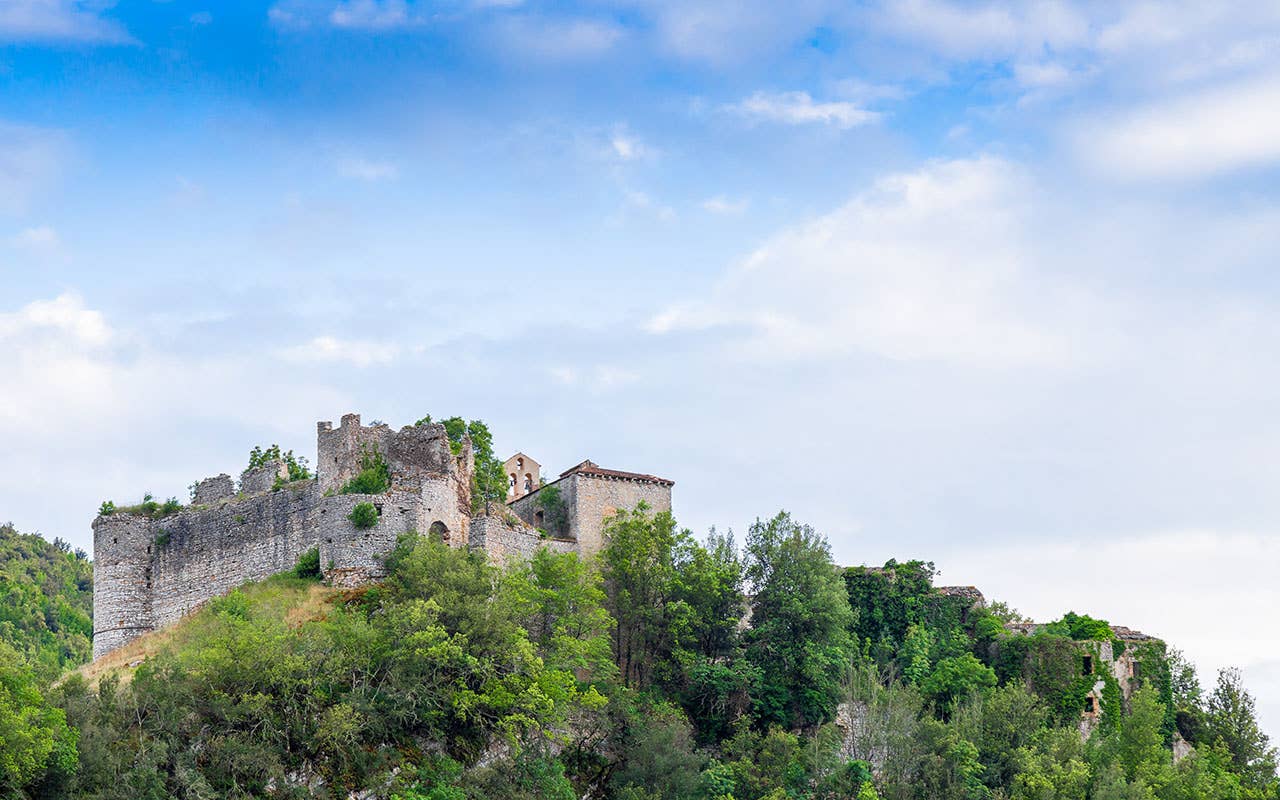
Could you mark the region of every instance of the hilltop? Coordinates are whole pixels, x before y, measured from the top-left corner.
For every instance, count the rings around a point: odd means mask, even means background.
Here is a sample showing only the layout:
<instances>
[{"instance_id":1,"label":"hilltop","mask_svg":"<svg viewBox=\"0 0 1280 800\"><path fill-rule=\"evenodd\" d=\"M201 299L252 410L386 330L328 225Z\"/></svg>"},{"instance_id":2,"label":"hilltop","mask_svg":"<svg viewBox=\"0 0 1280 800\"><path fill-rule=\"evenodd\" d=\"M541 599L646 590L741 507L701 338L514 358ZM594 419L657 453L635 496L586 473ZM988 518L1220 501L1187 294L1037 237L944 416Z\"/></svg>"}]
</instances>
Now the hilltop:
<instances>
[{"instance_id":1,"label":"hilltop","mask_svg":"<svg viewBox=\"0 0 1280 800\"><path fill-rule=\"evenodd\" d=\"M729 535L697 541L670 516L638 508L609 518L605 548L595 557L544 549L497 565L483 551L454 547L438 536L402 535L386 559L381 580L348 589L326 585L308 558L286 573L243 585L163 630L144 635L62 681L48 696L78 736L74 769L52 769L18 797L147 798L597 798L604 800L967 799L1120 798L1273 800L1277 795L1274 752L1253 723L1249 697L1230 673L1210 692L1201 691L1184 661L1157 639L1078 613L1038 626L968 587L934 587L932 565L918 562L838 569L822 536L782 514L752 526L741 549Z\"/></svg>"}]
</instances>

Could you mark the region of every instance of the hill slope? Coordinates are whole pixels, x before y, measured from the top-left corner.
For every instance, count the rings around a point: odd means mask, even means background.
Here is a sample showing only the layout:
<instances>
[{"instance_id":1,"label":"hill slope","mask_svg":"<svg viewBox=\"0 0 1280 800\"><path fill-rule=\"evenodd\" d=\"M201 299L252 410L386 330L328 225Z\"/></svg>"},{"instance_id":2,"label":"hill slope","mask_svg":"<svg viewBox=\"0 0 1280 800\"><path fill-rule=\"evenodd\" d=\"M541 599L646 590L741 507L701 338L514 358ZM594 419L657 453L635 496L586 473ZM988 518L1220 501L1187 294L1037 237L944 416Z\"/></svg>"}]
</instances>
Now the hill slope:
<instances>
[{"instance_id":1,"label":"hill slope","mask_svg":"<svg viewBox=\"0 0 1280 800\"><path fill-rule=\"evenodd\" d=\"M0 525L0 640L22 654L41 679L52 679L65 669L87 662L91 657L92 621L92 565L82 551L73 552L58 539L52 544L38 535L20 534L9 524Z\"/></svg>"}]
</instances>

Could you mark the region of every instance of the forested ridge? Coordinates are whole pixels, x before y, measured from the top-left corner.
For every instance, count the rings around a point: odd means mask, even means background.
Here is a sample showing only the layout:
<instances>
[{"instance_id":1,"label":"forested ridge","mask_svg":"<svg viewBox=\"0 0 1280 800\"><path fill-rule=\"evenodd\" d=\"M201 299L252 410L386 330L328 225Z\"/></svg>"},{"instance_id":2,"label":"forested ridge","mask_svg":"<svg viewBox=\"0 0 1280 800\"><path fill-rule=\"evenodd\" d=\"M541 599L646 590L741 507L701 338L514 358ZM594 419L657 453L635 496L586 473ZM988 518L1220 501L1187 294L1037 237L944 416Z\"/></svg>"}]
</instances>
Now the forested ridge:
<instances>
[{"instance_id":1,"label":"forested ridge","mask_svg":"<svg viewBox=\"0 0 1280 800\"><path fill-rule=\"evenodd\" d=\"M783 514L753 524L742 540L714 531L700 541L665 514L642 508L618 513L607 525L608 547L594 560L542 550L532 560L496 567L478 555L425 536L406 535L386 560L387 580L352 592L321 586L313 563L219 598L169 632L157 656L110 673L65 671L88 658L89 563L82 555L0 527L0 798L394 798L401 800L488 798L775 800L786 798L1177 800L1196 798L1280 799L1275 751L1257 726L1251 699L1234 670L1202 688L1190 664L1158 641L1126 642L1103 620L1073 613L1031 630L1011 608L936 591L932 564L912 562L840 569L821 534ZM1136 666L1130 694L1092 665L1103 648L1126 653ZM1088 694L1099 681L1106 685L1090 737L1079 732ZM1192 752L1175 763L1171 745L1183 740Z\"/></svg>"}]
</instances>

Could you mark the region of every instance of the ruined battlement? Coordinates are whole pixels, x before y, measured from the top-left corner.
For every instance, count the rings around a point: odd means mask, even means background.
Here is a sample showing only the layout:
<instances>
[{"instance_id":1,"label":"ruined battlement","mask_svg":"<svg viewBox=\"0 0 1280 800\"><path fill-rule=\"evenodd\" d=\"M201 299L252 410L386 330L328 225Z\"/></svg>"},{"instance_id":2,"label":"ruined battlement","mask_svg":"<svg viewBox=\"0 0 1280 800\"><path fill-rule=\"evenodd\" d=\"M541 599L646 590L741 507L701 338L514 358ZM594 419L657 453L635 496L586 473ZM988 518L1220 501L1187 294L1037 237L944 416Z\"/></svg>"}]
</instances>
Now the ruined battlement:
<instances>
[{"instance_id":1,"label":"ruined battlement","mask_svg":"<svg viewBox=\"0 0 1280 800\"><path fill-rule=\"evenodd\" d=\"M94 659L145 633L168 626L207 601L237 587L293 568L302 554L316 548L324 578L337 585L353 586L383 576L382 560L402 533L413 531L439 536L452 546L484 550L493 561L528 557L543 545L559 551L598 552L605 516L643 501L657 510L670 510L671 482L649 476L603 470L586 461L562 475L566 532L551 537L541 530L538 508L531 501L537 490L488 513L472 514L474 455L469 438L452 443L444 426L436 422L393 429L386 424L362 425L359 414L346 414L336 428L329 420L317 423L316 478L289 482L288 466L276 460L242 471L237 482L226 472L197 482L191 504L168 516L147 515L136 509L122 509L94 519ZM390 476L390 488L377 495L342 493L369 458L385 460ZM373 527L358 529L349 517L359 503L373 503L379 517Z\"/></svg>"}]
</instances>

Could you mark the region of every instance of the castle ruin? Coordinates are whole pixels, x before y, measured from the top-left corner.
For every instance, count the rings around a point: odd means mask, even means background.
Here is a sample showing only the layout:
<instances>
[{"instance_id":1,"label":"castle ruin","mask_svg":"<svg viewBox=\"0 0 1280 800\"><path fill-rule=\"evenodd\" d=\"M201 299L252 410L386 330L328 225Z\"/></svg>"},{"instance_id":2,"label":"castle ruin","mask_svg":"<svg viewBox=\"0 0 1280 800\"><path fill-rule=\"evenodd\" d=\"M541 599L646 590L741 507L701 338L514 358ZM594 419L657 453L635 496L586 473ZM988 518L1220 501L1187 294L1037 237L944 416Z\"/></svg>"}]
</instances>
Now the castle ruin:
<instances>
[{"instance_id":1,"label":"castle ruin","mask_svg":"<svg viewBox=\"0 0 1280 800\"><path fill-rule=\"evenodd\" d=\"M318 422L316 478L289 482L287 466L278 460L242 472L238 484L226 473L197 483L191 504L173 515L157 518L125 509L98 516L94 522L94 655L95 659L144 634L170 625L208 600L240 586L293 568L302 554L315 548L324 578L340 586L356 586L384 575L381 560L403 533L413 531L436 535L452 546L482 550L494 561L531 556L540 547L591 555L602 549L605 518L643 502L656 511L671 511L671 481L650 475L603 469L587 460L563 473L554 482L542 484L539 465L521 452L508 460L509 502L482 506L473 514L472 491L473 455L470 441L451 442L443 424L408 425L397 431L384 424L362 425L358 414L346 414L336 429L331 422ZM382 494L342 493L370 454L377 454L389 467L390 487ZM360 503L372 503L378 516L373 527L358 529L349 516ZM548 508L559 518L558 530L547 530Z\"/></svg>"}]
</instances>

